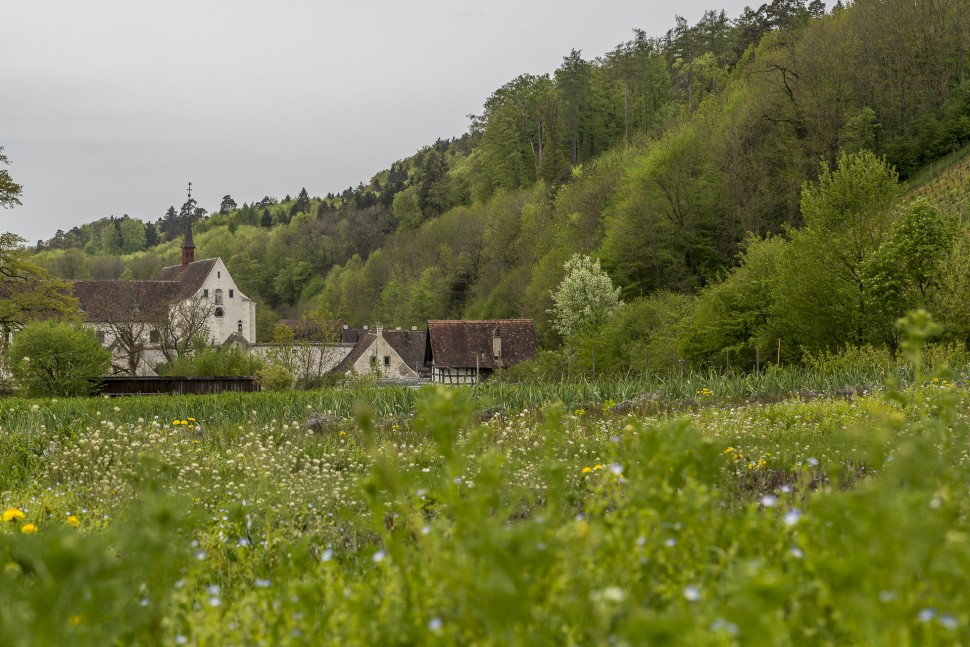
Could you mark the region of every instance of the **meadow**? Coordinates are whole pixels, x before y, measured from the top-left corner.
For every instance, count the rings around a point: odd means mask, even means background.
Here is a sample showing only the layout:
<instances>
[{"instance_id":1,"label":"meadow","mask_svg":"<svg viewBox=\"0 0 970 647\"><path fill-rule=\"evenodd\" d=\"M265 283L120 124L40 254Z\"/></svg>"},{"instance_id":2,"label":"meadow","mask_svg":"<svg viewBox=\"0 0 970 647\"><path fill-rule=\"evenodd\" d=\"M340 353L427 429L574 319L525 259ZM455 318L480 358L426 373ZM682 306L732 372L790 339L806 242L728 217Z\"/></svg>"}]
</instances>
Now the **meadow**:
<instances>
[{"instance_id":1,"label":"meadow","mask_svg":"<svg viewBox=\"0 0 970 647\"><path fill-rule=\"evenodd\" d=\"M970 644L969 425L965 370L922 370L918 356L908 365L864 367L861 362L743 376L689 375L557 384L496 384L473 388L337 389L302 393L66 400L2 399L0 417L0 645L546 644L843 645Z\"/></svg>"}]
</instances>

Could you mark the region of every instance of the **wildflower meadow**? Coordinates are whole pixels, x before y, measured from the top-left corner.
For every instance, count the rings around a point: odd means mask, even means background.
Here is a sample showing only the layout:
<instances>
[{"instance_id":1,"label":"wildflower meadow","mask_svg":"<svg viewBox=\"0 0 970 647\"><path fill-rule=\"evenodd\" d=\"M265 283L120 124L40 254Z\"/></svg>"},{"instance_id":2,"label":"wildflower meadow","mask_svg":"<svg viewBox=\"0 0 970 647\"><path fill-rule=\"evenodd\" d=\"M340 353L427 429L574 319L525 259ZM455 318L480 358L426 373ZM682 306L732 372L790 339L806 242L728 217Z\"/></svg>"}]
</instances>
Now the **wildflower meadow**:
<instances>
[{"instance_id":1,"label":"wildflower meadow","mask_svg":"<svg viewBox=\"0 0 970 647\"><path fill-rule=\"evenodd\" d=\"M461 388L332 390L307 393L123 399L3 400L0 418L0 645L216 645L425 644L954 645L970 643L970 529L966 520L970 502L970 400L960 371L921 369L918 361L886 382L789 391L759 383L690 377L661 385L627 382Z\"/></svg>"}]
</instances>

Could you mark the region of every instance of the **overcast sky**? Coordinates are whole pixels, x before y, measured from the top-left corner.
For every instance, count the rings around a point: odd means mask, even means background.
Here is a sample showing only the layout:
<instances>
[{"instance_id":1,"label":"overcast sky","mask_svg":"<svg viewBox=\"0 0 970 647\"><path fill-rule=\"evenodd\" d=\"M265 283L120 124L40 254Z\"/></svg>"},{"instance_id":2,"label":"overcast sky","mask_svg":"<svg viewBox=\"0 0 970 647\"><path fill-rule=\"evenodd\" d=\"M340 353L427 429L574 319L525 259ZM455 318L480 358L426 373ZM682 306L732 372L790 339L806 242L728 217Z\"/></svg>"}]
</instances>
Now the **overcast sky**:
<instances>
[{"instance_id":1,"label":"overcast sky","mask_svg":"<svg viewBox=\"0 0 970 647\"><path fill-rule=\"evenodd\" d=\"M188 180L200 205L213 212L227 192L239 203L295 193L305 186L311 195L324 195L370 179L375 173L437 139L462 135L491 92L521 73L552 73L573 47L589 59L604 54L639 28L654 36L667 32L679 13L695 24L705 9L724 8L731 19L738 16L746 1L722 0L718 6L701 0L659 3L636 0L602 0L582 3L559 0L414 0L405 3L386 0L166 0L149 3L126 0L31 0L4 3L0 28L0 142L11 162L10 175L23 186L22 206L0 212L0 231L14 231L33 243L62 229L115 214L155 221L170 205L181 206Z\"/></svg>"}]
</instances>

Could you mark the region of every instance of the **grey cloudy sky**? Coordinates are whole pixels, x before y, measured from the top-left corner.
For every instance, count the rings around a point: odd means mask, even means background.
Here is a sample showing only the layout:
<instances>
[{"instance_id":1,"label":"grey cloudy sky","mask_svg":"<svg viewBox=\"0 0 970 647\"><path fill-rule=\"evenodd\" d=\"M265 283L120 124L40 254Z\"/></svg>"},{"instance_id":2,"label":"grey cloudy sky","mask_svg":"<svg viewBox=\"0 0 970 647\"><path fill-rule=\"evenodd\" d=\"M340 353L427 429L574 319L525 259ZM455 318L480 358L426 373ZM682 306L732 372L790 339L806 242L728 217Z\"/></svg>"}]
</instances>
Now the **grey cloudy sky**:
<instances>
[{"instance_id":1,"label":"grey cloudy sky","mask_svg":"<svg viewBox=\"0 0 970 647\"><path fill-rule=\"evenodd\" d=\"M583 3L559 0L414 0L405 3L388 0L168 0L150 3L125 0L4 2L0 32L0 140L12 164L7 170L24 188L22 206L0 212L0 231L14 231L33 243L62 229L110 215L156 220L169 206L184 203L186 182L192 181L198 203L212 212L227 192L240 202L297 193L304 185L312 196L352 186L437 139L462 135L468 128L467 114L479 112L487 96L520 73L552 73L571 48L581 49L585 58L598 57L632 36L633 27L659 36L672 26L677 13L696 23L705 9L722 8L734 19L747 3L742 1L656 3L639 0L604 0Z\"/></svg>"}]
</instances>

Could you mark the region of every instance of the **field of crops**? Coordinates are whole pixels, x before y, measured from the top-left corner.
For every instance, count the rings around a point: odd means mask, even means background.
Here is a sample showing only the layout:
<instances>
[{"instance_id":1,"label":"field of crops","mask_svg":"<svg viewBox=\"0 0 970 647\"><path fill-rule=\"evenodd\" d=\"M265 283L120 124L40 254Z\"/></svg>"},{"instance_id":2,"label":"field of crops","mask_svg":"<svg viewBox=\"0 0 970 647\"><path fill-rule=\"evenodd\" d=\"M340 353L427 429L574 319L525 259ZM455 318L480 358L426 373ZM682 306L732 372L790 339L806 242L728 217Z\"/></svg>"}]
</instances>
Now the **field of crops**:
<instances>
[{"instance_id":1,"label":"field of crops","mask_svg":"<svg viewBox=\"0 0 970 647\"><path fill-rule=\"evenodd\" d=\"M565 384L235 395L210 397L0 401L0 645L437 644L698 644L970 644L970 528L966 519L970 502L970 404L961 374L890 367L857 372L847 371ZM884 379L899 380L900 388L872 388Z\"/></svg>"},{"instance_id":2,"label":"field of crops","mask_svg":"<svg viewBox=\"0 0 970 647\"><path fill-rule=\"evenodd\" d=\"M962 150L940 160L925 168L912 179L913 188L908 195L909 198L925 197L930 203L947 213L951 213L959 217L961 224L970 221L970 151Z\"/></svg>"}]
</instances>

